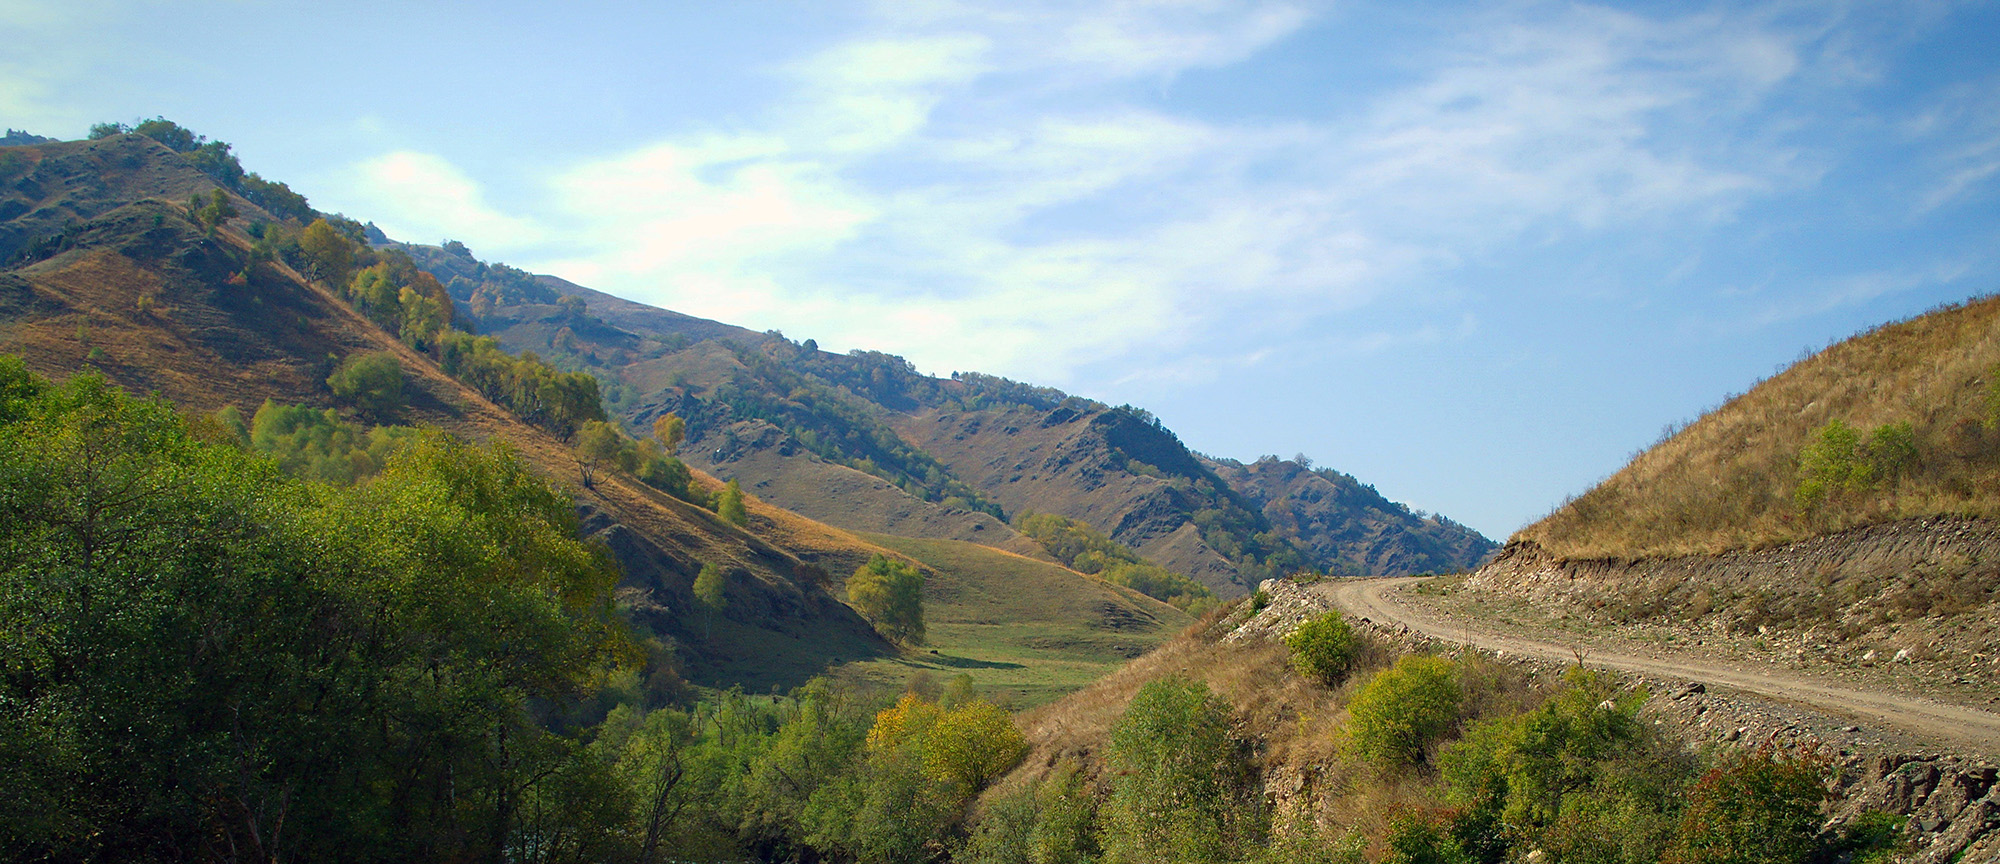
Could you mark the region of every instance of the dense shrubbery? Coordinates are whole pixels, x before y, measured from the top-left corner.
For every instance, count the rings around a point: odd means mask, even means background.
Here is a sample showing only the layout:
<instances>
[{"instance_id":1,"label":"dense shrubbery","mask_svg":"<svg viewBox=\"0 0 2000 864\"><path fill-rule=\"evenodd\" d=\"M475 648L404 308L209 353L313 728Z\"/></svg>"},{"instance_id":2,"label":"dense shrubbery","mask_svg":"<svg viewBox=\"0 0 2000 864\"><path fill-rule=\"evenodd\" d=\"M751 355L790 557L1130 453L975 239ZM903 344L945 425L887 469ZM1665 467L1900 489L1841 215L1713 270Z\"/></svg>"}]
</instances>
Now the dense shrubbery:
<instances>
[{"instance_id":1,"label":"dense shrubbery","mask_svg":"<svg viewBox=\"0 0 2000 864\"><path fill-rule=\"evenodd\" d=\"M378 418L393 415L405 405L403 368L391 353L384 352L355 353L343 360L326 381L334 396L338 399Z\"/></svg>"},{"instance_id":2,"label":"dense shrubbery","mask_svg":"<svg viewBox=\"0 0 2000 864\"><path fill-rule=\"evenodd\" d=\"M1300 673L1314 678L1330 686L1342 680L1360 654L1361 642L1339 612L1329 612L1299 624L1282 640L1290 652L1290 665Z\"/></svg>"},{"instance_id":3,"label":"dense shrubbery","mask_svg":"<svg viewBox=\"0 0 2000 864\"><path fill-rule=\"evenodd\" d=\"M1016 518L1015 528L1042 546L1053 558L1074 569L1132 589L1198 615L1214 607L1215 599L1207 587L1186 577L1144 560L1134 551L1082 522L1055 514L1025 511Z\"/></svg>"},{"instance_id":4,"label":"dense shrubbery","mask_svg":"<svg viewBox=\"0 0 2000 864\"><path fill-rule=\"evenodd\" d=\"M609 614L608 593L616 574L603 554L577 542L574 509L505 450L477 449L431 433L411 439L372 482L347 490L300 484L263 457L193 439L170 405L129 398L89 373L52 386L10 359L0 363L0 616L0 795L0 841L10 859L175 860L243 855L261 860L432 860L485 857L529 841L534 817L561 813L575 831L604 831L590 811L609 770L574 741L532 722L528 706L570 702L631 645Z\"/></svg>"},{"instance_id":5,"label":"dense shrubbery","mask_svg":"<svg viewBox=\"0 0 2000 864\"><path fill-rule=\"evenodd\" d=\"M421 436L414 428L395 426L378 426L368 429L341 421L333 410L281 405L267 399L240 433L241 442L276 459L282 471L291 476L346 486L378 474L402 445ZM232 425L225 416L225 425Z\"/></svg>"}]
</instances>

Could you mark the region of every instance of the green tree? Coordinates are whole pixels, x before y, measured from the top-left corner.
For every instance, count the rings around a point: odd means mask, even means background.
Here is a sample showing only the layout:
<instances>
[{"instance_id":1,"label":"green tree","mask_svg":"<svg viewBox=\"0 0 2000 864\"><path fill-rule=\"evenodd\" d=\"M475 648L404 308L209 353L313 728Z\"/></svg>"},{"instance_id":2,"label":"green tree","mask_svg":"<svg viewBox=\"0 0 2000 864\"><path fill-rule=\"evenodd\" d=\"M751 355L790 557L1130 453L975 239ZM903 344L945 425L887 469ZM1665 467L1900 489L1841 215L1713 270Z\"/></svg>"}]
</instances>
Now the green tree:
<instances>
[{"instance_id":1,"label":"green tree","mask_svg":"<svg viewBox=\"0 0 2000 864\"><path fill-rule=\"evenodd\" d=\"M722 568L712 563L707 563L702 566L693 584L692 589L697 602L704 610L705 639L711 631L714 616L726 607L726 575Z\"/></svg>"},{"instance_id":2,"label":"green tree","mask_svg":"<svg viewBox=\"0 0 2000 864\"><path fill-rule=\"evenodd\" d=\"M630 470L635 467L636 457L623 433L615 426L603 420L590 420L579 426L573 440L582 483L585 488L593 488L596 472L602 470Z\"/></svg>"},{"instance_id":3,"label":"green tree","mask_svg":"<svg viewBox=\"0 0 2000 864\"><path fill-rule=\"evenodd\" d=\"M1329 686L1336 684L1345 676L1359 654L1360 644L1352 629L1337 611L1321 615L1302 623L1284 637L1283 642L1291 652L1290 665L1300 673L1316 679Z\"/></svg>"},{"instance_id":4,"label":"green tree","mask_svg":"<svg viewBox=\"0 0 2000 864\"><path fill-rule=\"evenodd\" d=\"M887 638L900 643L921 644L925 635L922 603L923 575L912 565L877 554L857 570L847 582L848 601Z\"/></svg>"},{"instance_id":5,"label":"green tree","mask_svg":"<svg viewBox=\"0 0 2000 864\"><path fill-rule=\"evenodd\" d=\"M731 479L717 495L715 502L715 512L725 521L738 526L747 525L748 515L740 485L737 480Z\"/></svg>"},{"instance_id":6,"label":"green tree","mask_svg":"<svg viewBox=\"0 0 2000 864\"><path fill-rule=\"evenodd\" d=\"M675 454L685 438L686 422L676 414L670 412L662 415L655 420L652 427L655 438L668 455Z\"/></svg>"},{"instance_id":7,"label":"green tree","mask_svg":"<svg viewBox=\"0 0 2000 864\"><path fill-rule=\"evenodd\" d=\"M298 243L305 260L307 278L322 279L335 285L344 285L354 264L357 246L324 218L316 219L301 232Z\"/></svg>"},{"instance_id":8,"label":"green tree","mask_svg":"<svg viewBox=\"0 0 2000 864\"><path fill-rule=\"evenodd\" d=\"M404 405L404 372L394 355L387 352L370 352L348 355L328 378L327 382L335 397L373 416L386 417L398 412Z\"/></svg>"},{"instance_id":9,"label":"green tree","mask_svg":"<svg viewBox=\"0 0 2000 864\"><path fill-rule=\"evenodd\" d=\"M1365 684L1349 704L1351 744L1358 755L1380 764L1396 766L1424 764L1428 748L1457 725L1462 692L1456 665L1448 659L1421 655L1406 655Z\"/></svg>"},{"instance_id":10,"label":"green tree","mask_svg":"<svg viewBox=\"0 0 2000 864\"><path fill-rule=\"evenodd\" d=\"M191 214L210 234L225 221L238 215L238 211L234 207L225 191L219 188L212 190L207 202L203 204L198 196L190 201Z\"/></svg>"}]
</instances>

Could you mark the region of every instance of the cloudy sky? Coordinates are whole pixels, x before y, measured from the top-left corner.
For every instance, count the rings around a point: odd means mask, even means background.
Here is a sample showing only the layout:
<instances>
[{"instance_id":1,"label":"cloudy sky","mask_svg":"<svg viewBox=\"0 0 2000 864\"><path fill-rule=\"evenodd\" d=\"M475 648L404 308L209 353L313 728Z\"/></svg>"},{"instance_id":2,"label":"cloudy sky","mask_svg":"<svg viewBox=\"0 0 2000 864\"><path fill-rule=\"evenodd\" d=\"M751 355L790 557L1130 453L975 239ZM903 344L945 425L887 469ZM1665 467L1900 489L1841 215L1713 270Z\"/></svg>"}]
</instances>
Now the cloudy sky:
<instances>
[{"instance_id":1,"label":"cloudy sky","mask_svg":"<svg viewBox=\"0 0 2000 864\"><path fill-rule=\"evenodd\" d=\"M898 352L932 374L974 369L1152 409L1198 451L1240 459L1301 453L1499 539L1609 473L1662 431L1855 330L2000 287L2000 3L1319 3L1302 0L1131 0L1127 2L354 3L7 0L0 13L0 125L72 139L96 122L162 115L235 146L247 167L404 240L462 239L478 254L669 308L847 349Z\"/></svg>"}]
</instances>

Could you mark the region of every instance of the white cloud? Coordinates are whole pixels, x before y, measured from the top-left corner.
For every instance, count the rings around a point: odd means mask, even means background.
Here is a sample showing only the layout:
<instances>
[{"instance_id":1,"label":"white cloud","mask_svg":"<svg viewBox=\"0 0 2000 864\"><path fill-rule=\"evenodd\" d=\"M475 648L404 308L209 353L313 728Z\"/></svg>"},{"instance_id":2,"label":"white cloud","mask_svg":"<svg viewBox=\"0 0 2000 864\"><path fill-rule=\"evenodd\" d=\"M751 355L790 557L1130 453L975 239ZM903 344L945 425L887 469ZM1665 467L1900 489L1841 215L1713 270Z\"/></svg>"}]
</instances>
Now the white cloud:
<instances>
[{"instance_id":1,"label":"white cloud","mask_svg":"<svg viewBox=\"0 0 2000 864\"><path fill-rule=\"evenodd\" d=\"M345 198L392 237L408 241L433 243L456 238L480 247L516 248L536 242L543 233L532 221L503 214L487 206L478 184L446 160L438 155L398 150L361 163L349 170Z\"/></svg>"},{"instance_id":2,"label":"white cloud","mask_svg":"<svg viewBox=\"0 0 2000 864\"><path fill-rule=\"evenodd\" d=\"M1477 257L1558 237L1727 220L1749 200L1812 183L1818 174L1759 125L1770 97L1814 73L1803 53L1814 31L1790 30L1756 15L1704 14L1666 19L1582 6L1516 7L1462 21L1462 33L1412 66L1422 71L1408 87L1358 96L1364 107L1340 126L1297 121L1218 122L1148 104L1124 85L1242 60L1302 30L1313 12L1303 4L1165 0L1057 10L1041 4L891 4L879 26L779 70L794 92L730 130L690 131L611 158L566 167L548 178L552 209L534 224L486 208L472 181L435 157L399 152L362 166L363 185L415 237L450 236L605 290L688 312L846 346L898 351L930 371L973 368L1070 384L1075 370L1114 359L1183 353L1189 369L1243 355L1242 345L1320 322ZM1338 337L1345 350L1364 351L1462 333L1456 308L1439 308L1440 321L1397 334Z\"/></svg>"}]
</instances>

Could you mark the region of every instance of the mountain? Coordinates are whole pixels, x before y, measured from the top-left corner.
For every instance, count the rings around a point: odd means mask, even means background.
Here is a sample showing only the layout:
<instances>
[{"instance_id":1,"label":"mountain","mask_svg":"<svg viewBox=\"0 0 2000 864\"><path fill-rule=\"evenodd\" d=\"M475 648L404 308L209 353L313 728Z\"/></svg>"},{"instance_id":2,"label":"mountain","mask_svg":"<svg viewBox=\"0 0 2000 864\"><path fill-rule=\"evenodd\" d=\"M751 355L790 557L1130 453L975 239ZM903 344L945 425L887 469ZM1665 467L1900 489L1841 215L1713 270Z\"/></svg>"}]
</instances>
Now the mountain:
<instances>
[{"instance_id":1,"label":"mountain","mask_svg":"<svg viewBox=\"0 0 2000 864\"><path fill-rule=\"evenodd\" d=\"M701 685L788 688L828 671L896 687L914 671L980 668L996 695L1037 703L1074 688L1184 627L1189 617L1162 602L1055 565L1038 547L982 511L948 511L903 494L883 495L881 479L836 465L825 478L795 468L779 475L780 486L835 481L822 494L910 509L858 527L882 531L915 519L927 528L913 533L966 540L965 546L884 544L773 505L754 487L747 496L748 524L734 527L707 510L613 470L581 485L581 461L559 430L513 413L499 390L475 388L445 372L441 345L415 346L348 284L306 277L319 265L299 250L305 200L237 166L226 144L207 141L167 121L146 121L137 133L0 148L0 311L0 353L17 354L34 370L58 378L90 366L131 391L162 395L193 416L233 407L247 416L266 401L341 409L346 420L434 426L470 439L506 443L575 496L586 533L608 546L625 573L619 596L633 620L665 643L656 664ZM926 605L941 625L923 652L888 644L844 602L844 577L878 554L911 562L928 576ZM424 257L444 282L509 314L554 316L604 340L638 340L595 319L579 319L544 278L472 260L441 248L401 247ZM343 358L384 353L403 369L405 406L390 417L373 417L336 401L326 379ZM593 294L591 302L621 321L677 327L700 338L705 352L725 344L759 345L772 337ZM949 624L992 617L988 596L1017 588L1048 600L1015 639ZM726 607L716 621L701 612L691 585L704 564L727 574ZM399 278L394 253L367 253L357 242L386 239L370 226L328 217L356 254L374 255ZM722 484L698 468L693 479L704 497ZM523 356L514 372L547 368Z\"/></svg>"},{"instance_id":2,"label":"mountain","mask_svg":"<svg viewBox=\"0 0 2000 864\"><path fill-rule=\"evenodd\" d=\"M1379 575L1431 572L1444 573L1466 568L1498 547L1495 543L1439 514L1417 514L1349 475L1297 461L1268 456L1248 464L1227 460L1206 460L1211 468L1264 515L1275 531L1305 551L1324 568L1334 572Z\"/></svg>"},{"instance_id":3,"label":"mountain","mask_svg":"<svg viewBox=\"0 0 2000 864\"><path fill-rule=\"evenodd\" d=\"M802 342L634 303L558 279L480 263L460 244L432 247L395 244L443 282L480 328L512 351L533 351L561 367L588 371L603 381L608 403L636 435L667 412L687 420L686 461L718 476L729 476L789 510L852 530L977 542L1040 558L1044 554L1005 524L1021 512L1050 512L1088 523L1157 563L1195 579L1223 598L1248 594L1261 579L1306 569L1372 575L1464 569L1476 563L1495 544L1450 520L1421 518L1337 473L1285 489L1271 486L1272 476L1198 456L1144 410L1106 405L1058 391L971 372L940 379L920 374L900 357L865 350L836 355Z\"/></svg>"}]
</instances>

